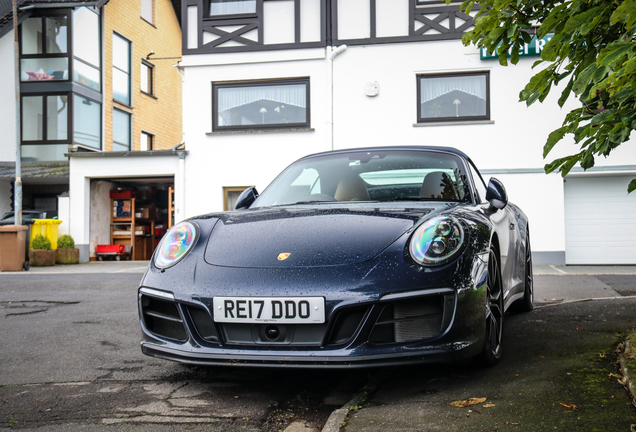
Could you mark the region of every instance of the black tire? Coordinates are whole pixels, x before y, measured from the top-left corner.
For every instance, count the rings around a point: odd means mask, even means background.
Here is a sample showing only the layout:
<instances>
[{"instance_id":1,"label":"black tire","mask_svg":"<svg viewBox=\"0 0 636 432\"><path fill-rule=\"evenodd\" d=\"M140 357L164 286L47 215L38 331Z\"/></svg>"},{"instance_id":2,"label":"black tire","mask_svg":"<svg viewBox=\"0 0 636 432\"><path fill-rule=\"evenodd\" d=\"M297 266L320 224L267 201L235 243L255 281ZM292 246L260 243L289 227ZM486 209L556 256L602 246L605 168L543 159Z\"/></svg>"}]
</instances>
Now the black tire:
<instances>
[{"instance_id":1,"label":"black tire","mask_svg":"<svg viewBox=\"0 0 636 432\"><path fill-rule=\"evenodd\" d=\"M489 256L486 301L486 317L484 337L485 337L483 350L479 359L482 364L486 366L494 366L501 360L502 354L502 341L504 316L503 299L503 293L500 269L498 257L495 249L491 247Z\"/></svg>"},{"instance_id":2,"label":"black tire","mask_svg":"<svg viewBox=\"0 0 636 432\"><path fill-rule=\"evenodd\" d=\"M519 307L520 311L527 312L532 311L534 307L533 304L533 297L534 295L533 282L532 256L530 243L529 232L527 232L526 237L525 269L524 275L524 295L523 299L519 303Z\"/></svg>"},{"instance_id":3,"label":"black tire","mask_svg":"<svg viewBox=\"0 0 636 432\"><path fill-rule=\"evenodd\" d=\"M30 269L30 263L29 261L25 261L23 264L23 267L24 271L29 271Z\"/></svg>"}]
</instances>

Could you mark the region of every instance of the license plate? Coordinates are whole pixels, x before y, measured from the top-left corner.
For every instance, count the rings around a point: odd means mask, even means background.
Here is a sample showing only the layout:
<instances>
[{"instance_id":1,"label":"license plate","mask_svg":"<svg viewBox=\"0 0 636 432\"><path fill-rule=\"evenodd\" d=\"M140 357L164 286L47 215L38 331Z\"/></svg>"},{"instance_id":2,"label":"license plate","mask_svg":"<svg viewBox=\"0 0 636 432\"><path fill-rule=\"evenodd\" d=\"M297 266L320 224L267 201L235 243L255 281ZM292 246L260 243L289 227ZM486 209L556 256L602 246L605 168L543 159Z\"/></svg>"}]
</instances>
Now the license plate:
<instances>
[{"instance_id":1,"label":"license plate","mask_svg":"<svg viewBox=\"0 0 636 432\"><path fill-rule=\"evenodd\" d=\"M266 297L214 297L213 302L215 322L236 323L283 323L296 324L300 323L317 324L325 322L325 301L323 297L282 297L278 298Z\"/></svg>"}]
</instances>

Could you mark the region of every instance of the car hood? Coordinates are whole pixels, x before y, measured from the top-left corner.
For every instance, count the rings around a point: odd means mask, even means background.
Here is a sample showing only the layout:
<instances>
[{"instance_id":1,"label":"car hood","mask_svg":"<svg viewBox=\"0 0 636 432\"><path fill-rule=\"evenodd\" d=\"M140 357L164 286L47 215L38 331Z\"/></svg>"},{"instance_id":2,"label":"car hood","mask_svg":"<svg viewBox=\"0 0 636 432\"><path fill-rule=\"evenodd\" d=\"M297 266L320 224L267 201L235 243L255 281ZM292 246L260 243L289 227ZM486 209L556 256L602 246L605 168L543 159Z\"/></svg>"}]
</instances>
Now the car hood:
<instances>
[{"instance_id":1,"label":"car hood","mask_svg":"<svg viewBox=\"0 0 636 432\"><path fill-rule=\"evenodd\" d=\"M221 266L263 268L286 268L349 265L369 260L380 253L414 226L420 219L448 208L448 204L438 203L423 203L419 208L376 208L359 204L348 208L336 208L327 206L319 208L287 207L237 211L219 215L210 235L205 253L206 263Z\"/></svg>"}]
</instances>

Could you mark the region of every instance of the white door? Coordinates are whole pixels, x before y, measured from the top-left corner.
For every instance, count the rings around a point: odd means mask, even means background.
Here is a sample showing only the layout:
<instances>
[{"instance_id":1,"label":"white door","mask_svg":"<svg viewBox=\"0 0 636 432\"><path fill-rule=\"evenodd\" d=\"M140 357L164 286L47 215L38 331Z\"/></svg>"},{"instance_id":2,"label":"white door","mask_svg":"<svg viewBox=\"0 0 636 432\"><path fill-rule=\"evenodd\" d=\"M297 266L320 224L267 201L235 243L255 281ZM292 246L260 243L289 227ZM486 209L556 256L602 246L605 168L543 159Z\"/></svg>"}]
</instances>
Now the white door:
<instances>
[{"instance_id":1,"label":"white door","mask_svg":"<svg viewBox=\"0 0 636 432\"><path fill-rule=\"evenodd\" d=\"M636 192L627 195L627 186L632 179L636 178L636 174L631 176L594 176L575 178L567 178L564 185L565 209L566 264L636 264Z\"/></svg>"}]
</instances>

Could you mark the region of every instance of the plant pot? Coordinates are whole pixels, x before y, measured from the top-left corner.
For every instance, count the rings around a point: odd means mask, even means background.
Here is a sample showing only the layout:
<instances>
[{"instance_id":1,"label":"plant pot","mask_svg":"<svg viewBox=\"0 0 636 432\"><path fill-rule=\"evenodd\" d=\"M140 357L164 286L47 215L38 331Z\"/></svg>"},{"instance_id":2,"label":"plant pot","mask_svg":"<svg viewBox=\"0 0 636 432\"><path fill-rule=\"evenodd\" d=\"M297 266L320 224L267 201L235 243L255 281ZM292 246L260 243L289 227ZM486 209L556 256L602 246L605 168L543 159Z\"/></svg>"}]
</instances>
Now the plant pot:
<instances>
[{"instance_id":1,"label":"plant pot","mask_svg":"<svg viewBox=\"0 0 636 432\"><path fill-rule=\"evenodd\" d=\"M65 249L61 249L59 248L55 250L55 264L79 264L79 248Z\"/></svg>"},{"instance_id":2,"label":"plant pot","mask_svg":"<svg viewBox=\"0 0 636 432\"><path fill-rule=\"evenodd\" d=\"M31 249L29 252L29 258L30 266L35 267L51 266L55 265L56 257L55 250Z\"/></svg>"}]
</instances>

